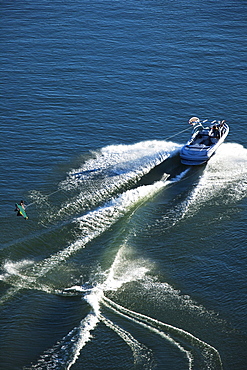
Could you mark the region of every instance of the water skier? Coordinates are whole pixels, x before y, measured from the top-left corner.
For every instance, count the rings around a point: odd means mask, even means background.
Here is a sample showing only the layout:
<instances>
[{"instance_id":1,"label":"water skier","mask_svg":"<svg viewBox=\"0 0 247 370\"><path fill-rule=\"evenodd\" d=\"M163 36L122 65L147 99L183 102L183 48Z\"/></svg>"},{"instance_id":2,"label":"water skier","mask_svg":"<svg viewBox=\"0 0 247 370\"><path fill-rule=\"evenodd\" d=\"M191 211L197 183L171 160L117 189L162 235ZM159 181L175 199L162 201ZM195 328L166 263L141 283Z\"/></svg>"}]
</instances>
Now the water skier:
<instances>
[{"instance_id":1,"label":"water skier","mask_svg":"<svg viewBox=\"0 0 247 370\"><path fill-rule=\"evenodd\" d=\"M17 212L17 216L21 216L25 218L23 219L28 219L28 216L26 215L25 208L25 204L23 200L22 201L21 199L20 204L17 204L16 202L15 207L16 205L15 211Z\"/></svg>"}]
</instances>

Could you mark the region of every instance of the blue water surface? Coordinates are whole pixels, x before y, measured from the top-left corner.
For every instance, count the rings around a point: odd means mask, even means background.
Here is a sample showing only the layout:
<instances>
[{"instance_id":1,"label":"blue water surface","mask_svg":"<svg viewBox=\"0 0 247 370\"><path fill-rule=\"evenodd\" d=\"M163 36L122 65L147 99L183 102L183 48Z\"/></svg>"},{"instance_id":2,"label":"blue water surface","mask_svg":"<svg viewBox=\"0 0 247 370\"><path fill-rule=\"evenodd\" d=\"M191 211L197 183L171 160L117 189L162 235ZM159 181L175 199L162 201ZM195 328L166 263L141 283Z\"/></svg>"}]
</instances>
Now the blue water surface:
<instances>
[{"instance_id":1,"label":"blue water surface","mask_svg":"<svg viewBox=\"0 0 247 370\"><path fill-rule=\"evenodd\" d=\"M246 368L246 223L247 213L246 82L246 3L239 0L214 1L146 0L20 1L1 3L1 46L0 50L1 110L1 216L0 278L1 340L0 365L4 370L25 369L227 369L241 370ZM194 169L180 164L179 149L191 135L187 119L197 115L202 120L226 120L230 127L230 132L225 142L207 165ZM14 215L14 204L25 199L29 220Z\"/></svg>"}]
</instances>

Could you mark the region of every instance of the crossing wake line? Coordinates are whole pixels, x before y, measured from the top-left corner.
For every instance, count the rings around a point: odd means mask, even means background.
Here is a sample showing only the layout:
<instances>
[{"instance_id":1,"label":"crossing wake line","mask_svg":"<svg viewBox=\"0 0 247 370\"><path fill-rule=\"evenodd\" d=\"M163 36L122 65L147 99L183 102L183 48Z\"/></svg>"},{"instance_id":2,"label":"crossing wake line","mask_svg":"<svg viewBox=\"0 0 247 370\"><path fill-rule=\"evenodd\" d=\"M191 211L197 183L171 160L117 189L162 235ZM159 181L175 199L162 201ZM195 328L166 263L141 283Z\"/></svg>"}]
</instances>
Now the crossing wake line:
<instances>
[{"instance_id":1,"label":"crossing wake line","mask_svg":"<svg viewBox=\"0 0 247 370\"><path fill-rule=\"evenodd\" d=\"M125 244L118 251L110 268L103 273L104 280L100 282L90 289L86 289L82 286L75 286L70 288L71 291L81 292L84 296L84 300L90 305L91 311L83 318L78 326L74 328L51 348L47 350L41 355L36 364L27 369L44 369L48 368L59 369L62 367L69 369L77 362L80 356L83 356L83 349L89 342L94 340L92 333L99 324L103 324L115 332L132 351L134 365L138 366L144 369L154 369L156 366L152 350L145 344L133 337L131 333L123 328L123 320L121 327L112 319L107 318L107 313L112 312L116 319L121 318L141 327L154 335L158 335L163 340L171 346L175 347L181 353L181 357L187 362L188 369L199 368L205 368L217 370L221 370L222 368L220 356L217 350L212 346L201 340L187 331L165 323L161 321L134 311L116 303L106 296L107 292L112 291L117 291L124 285L128 283L134 283L138 281L144 281L152 266L142 259L134 259L133 263L130 262L130 251Z\"/></svg>"},{"instance_id":2,"label":"crossing wake line","mask_svg":"<svg viewBox=\"0 0 247 370\"><path fill-rule=\"evenodd\" d=\"M102 273L102 281L90 289L79 286L75 286L65 290L65 294L71 291L81 292L85 294L84 298L92 309L81 321L78 327L75 327L65 336L51 348L45 351L40 357L36 364L25 369L45 369L50 368L59 369L63 367L69 370L77 360L80 355L81 350L92 338L91 333L97 326L101 322L118 332L118 334L133 351L136 362L140 363L138 354L145 358L147 354L150 358L149 350L141 344L127 332L121 329L107 318L101 315L101 303L104 291L109 290L116 290L126 283L144 278L148 268L144 264L142 259L138 262L135 258L135 264L133 265L126 259L130 252L126 252L125 245L118 250L118 251L110 268Z\"/></svg>"},{"instance_id":3,"label":"crossing wake line","mask_svg":"<svg viewBox=\"0 0 247 370\"><path fill-rule=\"evenodd\" d=\"M195 361L194 357L198 355L198 349L201 359L196 359L197 363L204 363L208 368L213 369L222 369L222 364L220 356L218 352L214 347L199 339L185 330L164 323L160 321L125 308L122 306L110 300L105 296L103 297L104 305L113 310L119 315L123 316L146 328L167 340L173 345L177 346L180 351L186 355L188 362L188 368L192 369Z\"/></svg>"}]
</instances>

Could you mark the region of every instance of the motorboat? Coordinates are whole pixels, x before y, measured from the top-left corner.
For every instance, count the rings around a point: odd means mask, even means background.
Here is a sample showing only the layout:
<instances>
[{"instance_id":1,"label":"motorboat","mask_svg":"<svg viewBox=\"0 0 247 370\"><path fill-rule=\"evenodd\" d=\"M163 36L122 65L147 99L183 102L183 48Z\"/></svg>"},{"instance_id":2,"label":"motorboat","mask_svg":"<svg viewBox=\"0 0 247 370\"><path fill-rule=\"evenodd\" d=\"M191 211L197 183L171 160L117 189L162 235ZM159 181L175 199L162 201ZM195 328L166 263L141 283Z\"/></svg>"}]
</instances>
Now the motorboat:
<instances>
[{"instance_id":1,"label":"motorboat","mask_svg":"<svg viewBox=\"0 0 247 370\"><path fill-rule=\"evenodd\" d=\"M181 160L182 164L189 165L200 165L206 163L215 153L219 146L223 143L229 132L229 127L226 123L225 120L221 121L214 121L210 122L210 127L205 127L203 126L206 121L200 122L199 117L193 117L188 121L193 127L192 135L189 141L181 148L180 155Z\"/></svg>"}]
</instances>

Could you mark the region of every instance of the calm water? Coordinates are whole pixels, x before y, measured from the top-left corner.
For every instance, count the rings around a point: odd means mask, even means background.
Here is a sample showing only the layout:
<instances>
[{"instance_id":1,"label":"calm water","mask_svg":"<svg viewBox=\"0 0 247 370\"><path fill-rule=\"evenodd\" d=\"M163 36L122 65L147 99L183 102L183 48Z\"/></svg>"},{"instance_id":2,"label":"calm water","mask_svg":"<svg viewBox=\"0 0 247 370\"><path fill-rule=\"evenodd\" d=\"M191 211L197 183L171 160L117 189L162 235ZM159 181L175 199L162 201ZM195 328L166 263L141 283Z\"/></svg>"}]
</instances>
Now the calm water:
<instances>
[{"instance_id":1,"label":"calm water","mask_svg":"<svg viewBox=\"0 0 247 370\"><path fill-rule=\"evenodd\" d=\"M1 103L1 173L0 322L0 368L4 370L25 369L206 369L243 370L247 365L246 274L247 168L246 94L246 3L240 0L210 1L129 1L105 0L1 2L1 46L0 51ZM195 169L180 165L179 150L190 134L187 121L193 114L205 119L226 119L230 127L230 135L207 165ZM14 216L14 204L22 199L26 201L29 220Z\"/></svg>"}]
</instances>

